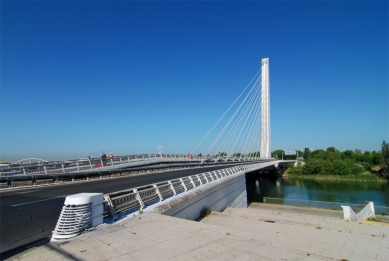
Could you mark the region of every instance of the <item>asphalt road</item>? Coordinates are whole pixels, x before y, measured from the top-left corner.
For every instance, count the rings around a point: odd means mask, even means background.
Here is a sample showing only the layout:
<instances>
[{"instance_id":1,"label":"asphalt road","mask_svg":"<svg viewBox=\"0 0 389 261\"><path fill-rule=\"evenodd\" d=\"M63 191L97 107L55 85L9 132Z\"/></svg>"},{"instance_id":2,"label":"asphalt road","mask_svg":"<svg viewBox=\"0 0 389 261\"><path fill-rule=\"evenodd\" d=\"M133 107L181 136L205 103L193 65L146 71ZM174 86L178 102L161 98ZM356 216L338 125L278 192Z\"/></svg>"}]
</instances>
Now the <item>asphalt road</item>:
<instances>
[{"instance_id":1,"label":"asphalt road","mask_svg":"<svg viewBox=\"0 0 389 261\"><path fill-rule=\"evenodd\" d=\"M71 183L65 183L47 186L40 186L32 188L18 189L3 191L0 192L0 253L21 247L36 241L50 238L55 227L63 205L66 196L83 192L100 193L109 193L173 179L196 174L202 173L213 170L227 168L234 166L232 165L169 171L156 173L143 174L132 176L94 180Z\"/></svg>"}]
</instances>

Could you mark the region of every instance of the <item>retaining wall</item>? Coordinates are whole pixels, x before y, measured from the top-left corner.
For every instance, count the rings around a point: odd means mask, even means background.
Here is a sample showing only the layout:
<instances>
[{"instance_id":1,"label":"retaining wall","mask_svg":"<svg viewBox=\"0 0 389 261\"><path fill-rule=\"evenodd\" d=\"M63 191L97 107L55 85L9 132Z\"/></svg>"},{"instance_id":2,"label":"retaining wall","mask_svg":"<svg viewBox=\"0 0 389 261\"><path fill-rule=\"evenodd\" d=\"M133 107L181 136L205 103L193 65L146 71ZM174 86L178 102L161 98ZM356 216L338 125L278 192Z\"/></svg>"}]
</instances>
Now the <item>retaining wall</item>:
<instances>
[{"instance_id":1,"label":"retaining wall","mask_svg":"<svg viewBox=\"0 0 389 261\"><path fill-rule=\"evenodd\" d=\"M200 211L205 207L207 207L214 211L221 211L228 207L239 208L247 208L247 197L245 173L241 171L241 173L231 176L226 177L220 180L215 181L181 194L173 198L164 201L155 205L153 205L151 211L171 216L191 220L197 220L200 216Z\"/></svg>"}]
</instances>

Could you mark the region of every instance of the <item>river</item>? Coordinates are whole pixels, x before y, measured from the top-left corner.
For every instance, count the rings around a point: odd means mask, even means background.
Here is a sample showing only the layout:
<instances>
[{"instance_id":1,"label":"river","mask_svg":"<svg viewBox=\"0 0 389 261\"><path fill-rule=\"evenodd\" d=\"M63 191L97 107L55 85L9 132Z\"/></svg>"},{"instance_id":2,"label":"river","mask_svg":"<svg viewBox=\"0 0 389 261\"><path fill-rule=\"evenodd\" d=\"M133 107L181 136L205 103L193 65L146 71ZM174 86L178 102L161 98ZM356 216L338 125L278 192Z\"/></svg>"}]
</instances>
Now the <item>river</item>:
<instances>
[{"instance_id":1,"label":"river","mask_svg":"<svg viewBox=\"0 0 389 261\"><path fill-rule=\"evenodd\" d=\"M264 202L264 196L267 203L272 203L270 198L283 199L273 203L278 203L293 205L302 205L305 200L313 201L346 203L351 205L355 204L359 204L365 201L373 201L376 207L376 210L379 214L378 206L389 207L389 182L371 182L331 180L315 180L294 178L272 177L247 174L246 178L248 202ZM321 206L316 204L316 207L333 208L326 206ZM384 210L386 213L389 209Z\"/></svg>"}]
</instances>

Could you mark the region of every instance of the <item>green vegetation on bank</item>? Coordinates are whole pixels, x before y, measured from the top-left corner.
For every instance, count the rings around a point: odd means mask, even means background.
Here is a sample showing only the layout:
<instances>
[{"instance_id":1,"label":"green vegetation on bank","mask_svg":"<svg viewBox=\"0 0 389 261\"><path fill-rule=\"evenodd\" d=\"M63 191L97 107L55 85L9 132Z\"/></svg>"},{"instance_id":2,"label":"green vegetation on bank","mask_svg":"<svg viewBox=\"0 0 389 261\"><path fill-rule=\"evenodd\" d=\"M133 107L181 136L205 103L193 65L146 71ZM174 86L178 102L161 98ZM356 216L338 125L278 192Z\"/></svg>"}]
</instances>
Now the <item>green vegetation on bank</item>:
<instances>
[{"instance_id":1,"label":"green vegetation on bank","mask_svg":"<svg viewBox=\"0 0 389 261\"><path fill-rule=\"evenodd\" d=\"M348 150L341 152L334 147L330 147L326 150L316 150L311 152L308 148L304 148L304 152L299 151L299 156L303 156L303 158L297 166L291 165L289 166L288 175L319 179L337 179L374 181L375 180L385 180L389 179L389 144L383 141L380 152L375 151L371 152L366 151L362 153L361 150ZM278 156L279 151L273 152L273 157Z\"/></svg>"}]
</instances>

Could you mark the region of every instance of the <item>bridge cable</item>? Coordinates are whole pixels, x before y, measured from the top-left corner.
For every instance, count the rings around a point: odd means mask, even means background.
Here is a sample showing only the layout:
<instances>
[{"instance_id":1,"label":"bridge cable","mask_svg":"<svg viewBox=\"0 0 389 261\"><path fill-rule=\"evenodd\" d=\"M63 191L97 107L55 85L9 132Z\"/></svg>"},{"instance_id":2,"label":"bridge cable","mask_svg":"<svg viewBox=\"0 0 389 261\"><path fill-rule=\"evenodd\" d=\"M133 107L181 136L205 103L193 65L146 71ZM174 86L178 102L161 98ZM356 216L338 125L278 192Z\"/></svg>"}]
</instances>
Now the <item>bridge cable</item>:
<instances>
[{"instance_id":1,"label":"bridge cable","mask_svg":"<svg viewBox=\"0 0 389 261\"><path fill-rule=\"evenodd\" d=\"M224 117L235 104L243 94L249 86L250 86L254 79L256 79L257 75L262 71L260 70L259 70L246 87L241 93L227 110L216 123L211 129L200 142L192 151L191 154L195 153L194 152L202 143L208 136L218 124ZM204 154L207 155L207 154L208 153Z\"/></svg>"}]
</instances>

